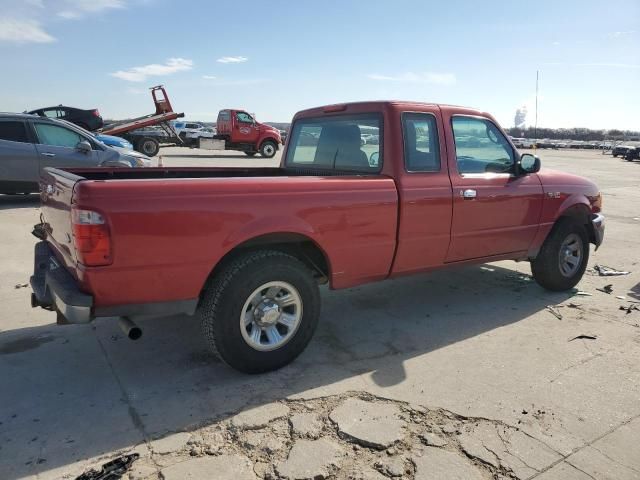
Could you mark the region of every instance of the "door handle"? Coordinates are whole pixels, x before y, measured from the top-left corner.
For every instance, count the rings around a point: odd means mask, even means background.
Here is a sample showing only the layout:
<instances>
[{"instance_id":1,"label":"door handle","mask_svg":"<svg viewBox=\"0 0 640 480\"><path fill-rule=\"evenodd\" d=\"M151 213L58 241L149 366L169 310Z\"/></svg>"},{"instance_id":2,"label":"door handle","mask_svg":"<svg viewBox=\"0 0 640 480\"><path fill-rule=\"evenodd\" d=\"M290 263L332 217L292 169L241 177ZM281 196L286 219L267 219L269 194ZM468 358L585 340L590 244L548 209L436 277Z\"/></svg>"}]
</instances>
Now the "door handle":
<instances>
[{"instance_id":1,"label":"door handle","mask_svg":"<svg viewBox=\"0 0 640 480\"><path fill-rule=\"evenodd\" d=\"M44 152L42 153L40 154L47 157L54 157L57 155L54 153L46 152Z\"/></svg>"},{"instance_id":2,"label":"door handle","mask_svg":"<svg viewBox=\"0 0 640 480\"><path fill-rule=\"evenodd\" d=\"M477 197L477 191L473 189L467 189L462 191L460 191L461 195L465 200L469 199L473 199Z\"/></svg>"}]
</instances>

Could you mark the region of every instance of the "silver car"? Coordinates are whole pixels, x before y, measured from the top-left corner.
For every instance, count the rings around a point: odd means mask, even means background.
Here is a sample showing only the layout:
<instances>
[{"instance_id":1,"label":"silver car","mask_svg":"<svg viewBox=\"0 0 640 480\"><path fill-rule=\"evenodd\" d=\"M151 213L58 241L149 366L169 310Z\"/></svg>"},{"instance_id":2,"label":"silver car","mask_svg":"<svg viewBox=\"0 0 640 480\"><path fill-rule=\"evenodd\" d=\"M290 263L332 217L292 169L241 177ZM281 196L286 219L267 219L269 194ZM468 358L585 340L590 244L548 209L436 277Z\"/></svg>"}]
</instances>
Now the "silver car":
<instances>
[{"instance_id":1,"label":"silver car","mask_svg":"<svg viewBox=\"0 0 640 480\"><path fill-rule=\"evenodd\" d=\"M46 167L78 168L85 167L151 167L151 160L139 152L108 146L99 141L90 133L70 123L28 114L0 113L0 193L10 194L38 192L39 179L41 170Z\"/></svg>"}]
</instances>

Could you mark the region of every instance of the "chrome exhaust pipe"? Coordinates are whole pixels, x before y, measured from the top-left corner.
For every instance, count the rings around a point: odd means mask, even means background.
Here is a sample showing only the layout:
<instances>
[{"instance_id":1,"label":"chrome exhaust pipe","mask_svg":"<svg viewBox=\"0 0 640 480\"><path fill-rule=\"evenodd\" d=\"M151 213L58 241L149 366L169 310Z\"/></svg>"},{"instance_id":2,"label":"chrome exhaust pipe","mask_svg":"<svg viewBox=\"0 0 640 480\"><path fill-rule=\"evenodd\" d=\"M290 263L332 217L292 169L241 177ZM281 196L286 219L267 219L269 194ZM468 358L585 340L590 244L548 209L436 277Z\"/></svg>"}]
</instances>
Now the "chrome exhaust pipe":
<instances>
[{"instance_id":1,"label":"chrome exhaust pipe","mask_svg":"<svg viewBox=\"0 0 640 480\"><path fill-rule=\"evenodd\" d=\"M125 335L131 340L137 340L142 337L142 332L141 328L136 325L129 317L120 317L118 322L120 327Z\"/></svg>"}]
</instances>

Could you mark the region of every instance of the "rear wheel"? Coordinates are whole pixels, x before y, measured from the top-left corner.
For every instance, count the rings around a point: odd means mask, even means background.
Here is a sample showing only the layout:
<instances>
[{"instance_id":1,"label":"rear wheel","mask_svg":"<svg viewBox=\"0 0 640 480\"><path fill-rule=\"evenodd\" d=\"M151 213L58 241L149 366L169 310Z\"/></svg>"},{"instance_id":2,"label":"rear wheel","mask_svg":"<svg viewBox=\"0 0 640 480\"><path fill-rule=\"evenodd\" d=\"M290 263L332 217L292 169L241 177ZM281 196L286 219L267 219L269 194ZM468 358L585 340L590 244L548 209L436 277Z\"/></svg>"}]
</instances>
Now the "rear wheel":
<instances>
[{"instance_id":1,"label":"rear wheel","mask_svg":"<svg viewBox=\"0 0 640 480\"><path fill-rule=\"evenodd\" d=\"M275 155L277 151L277 147L276 143L270 140L265 140L260 147L260 155L266 158L271 158Z\"/></svg>"},{"instance_id":2,"label":"rear wheel","mask_svg":"<svg viewBox=\"0 0 640 480\"><path fill-rule=\"evenodd\" d=\"M538 284L551 291L563 291L574 287L581 279L585 271L589 256L589 244L586 229L580 222L569 218L565 218L558 221L545 241L537 257L531 261L532 275Z\"/></svg>"},{"instance_id":3,"label":"rear wheel","mask_svg":"<svg viewBox=\"0 0 640 480\"><path fill-rule=\"evenodd\" d=\"M318 322L320 310L320 299L318 287L311 272L300 260L284 252L269 250L260 250L243 255L232 261L217 274L210 288L205 292L200 308L203 330L209 346L218 357L232 367L246 373L260 373L277 369L291 362L303 351L311 339Z\"/></svg>"},{"instance_id":4,"label":"rear wheel","mask_svg":"<svg viewBox=\"0 0 640 480\"><path fill-rule=\"evenodd\" d=\"M148 137L144 137L138 141L136 145L136 150L150 157L156 156L159 151L160 146L158 141L152 138Z\"/></svg>"}]
</instances>

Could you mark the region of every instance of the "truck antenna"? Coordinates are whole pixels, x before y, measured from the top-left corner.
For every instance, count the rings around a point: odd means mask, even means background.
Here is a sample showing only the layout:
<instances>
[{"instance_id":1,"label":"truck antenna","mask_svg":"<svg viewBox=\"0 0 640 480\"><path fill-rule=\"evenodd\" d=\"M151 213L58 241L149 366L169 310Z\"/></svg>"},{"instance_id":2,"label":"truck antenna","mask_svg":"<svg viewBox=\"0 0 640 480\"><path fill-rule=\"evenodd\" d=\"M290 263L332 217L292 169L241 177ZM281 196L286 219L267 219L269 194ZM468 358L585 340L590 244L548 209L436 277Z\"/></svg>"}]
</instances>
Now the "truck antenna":
<instances>
[{"instance_id":1,"label":"truck antenna","mask_svg":"<svg viewBox=\"0 0 640 480\"><path fill-rule=\"evenodd\" d=\"M534 135L536 142L536 146L537 144L537 134L538 112L538 99L539 77L539 72L540 71L536 70L536 83L535 104L535 118L534 131Z\"/></svg>"}]
</instances>

